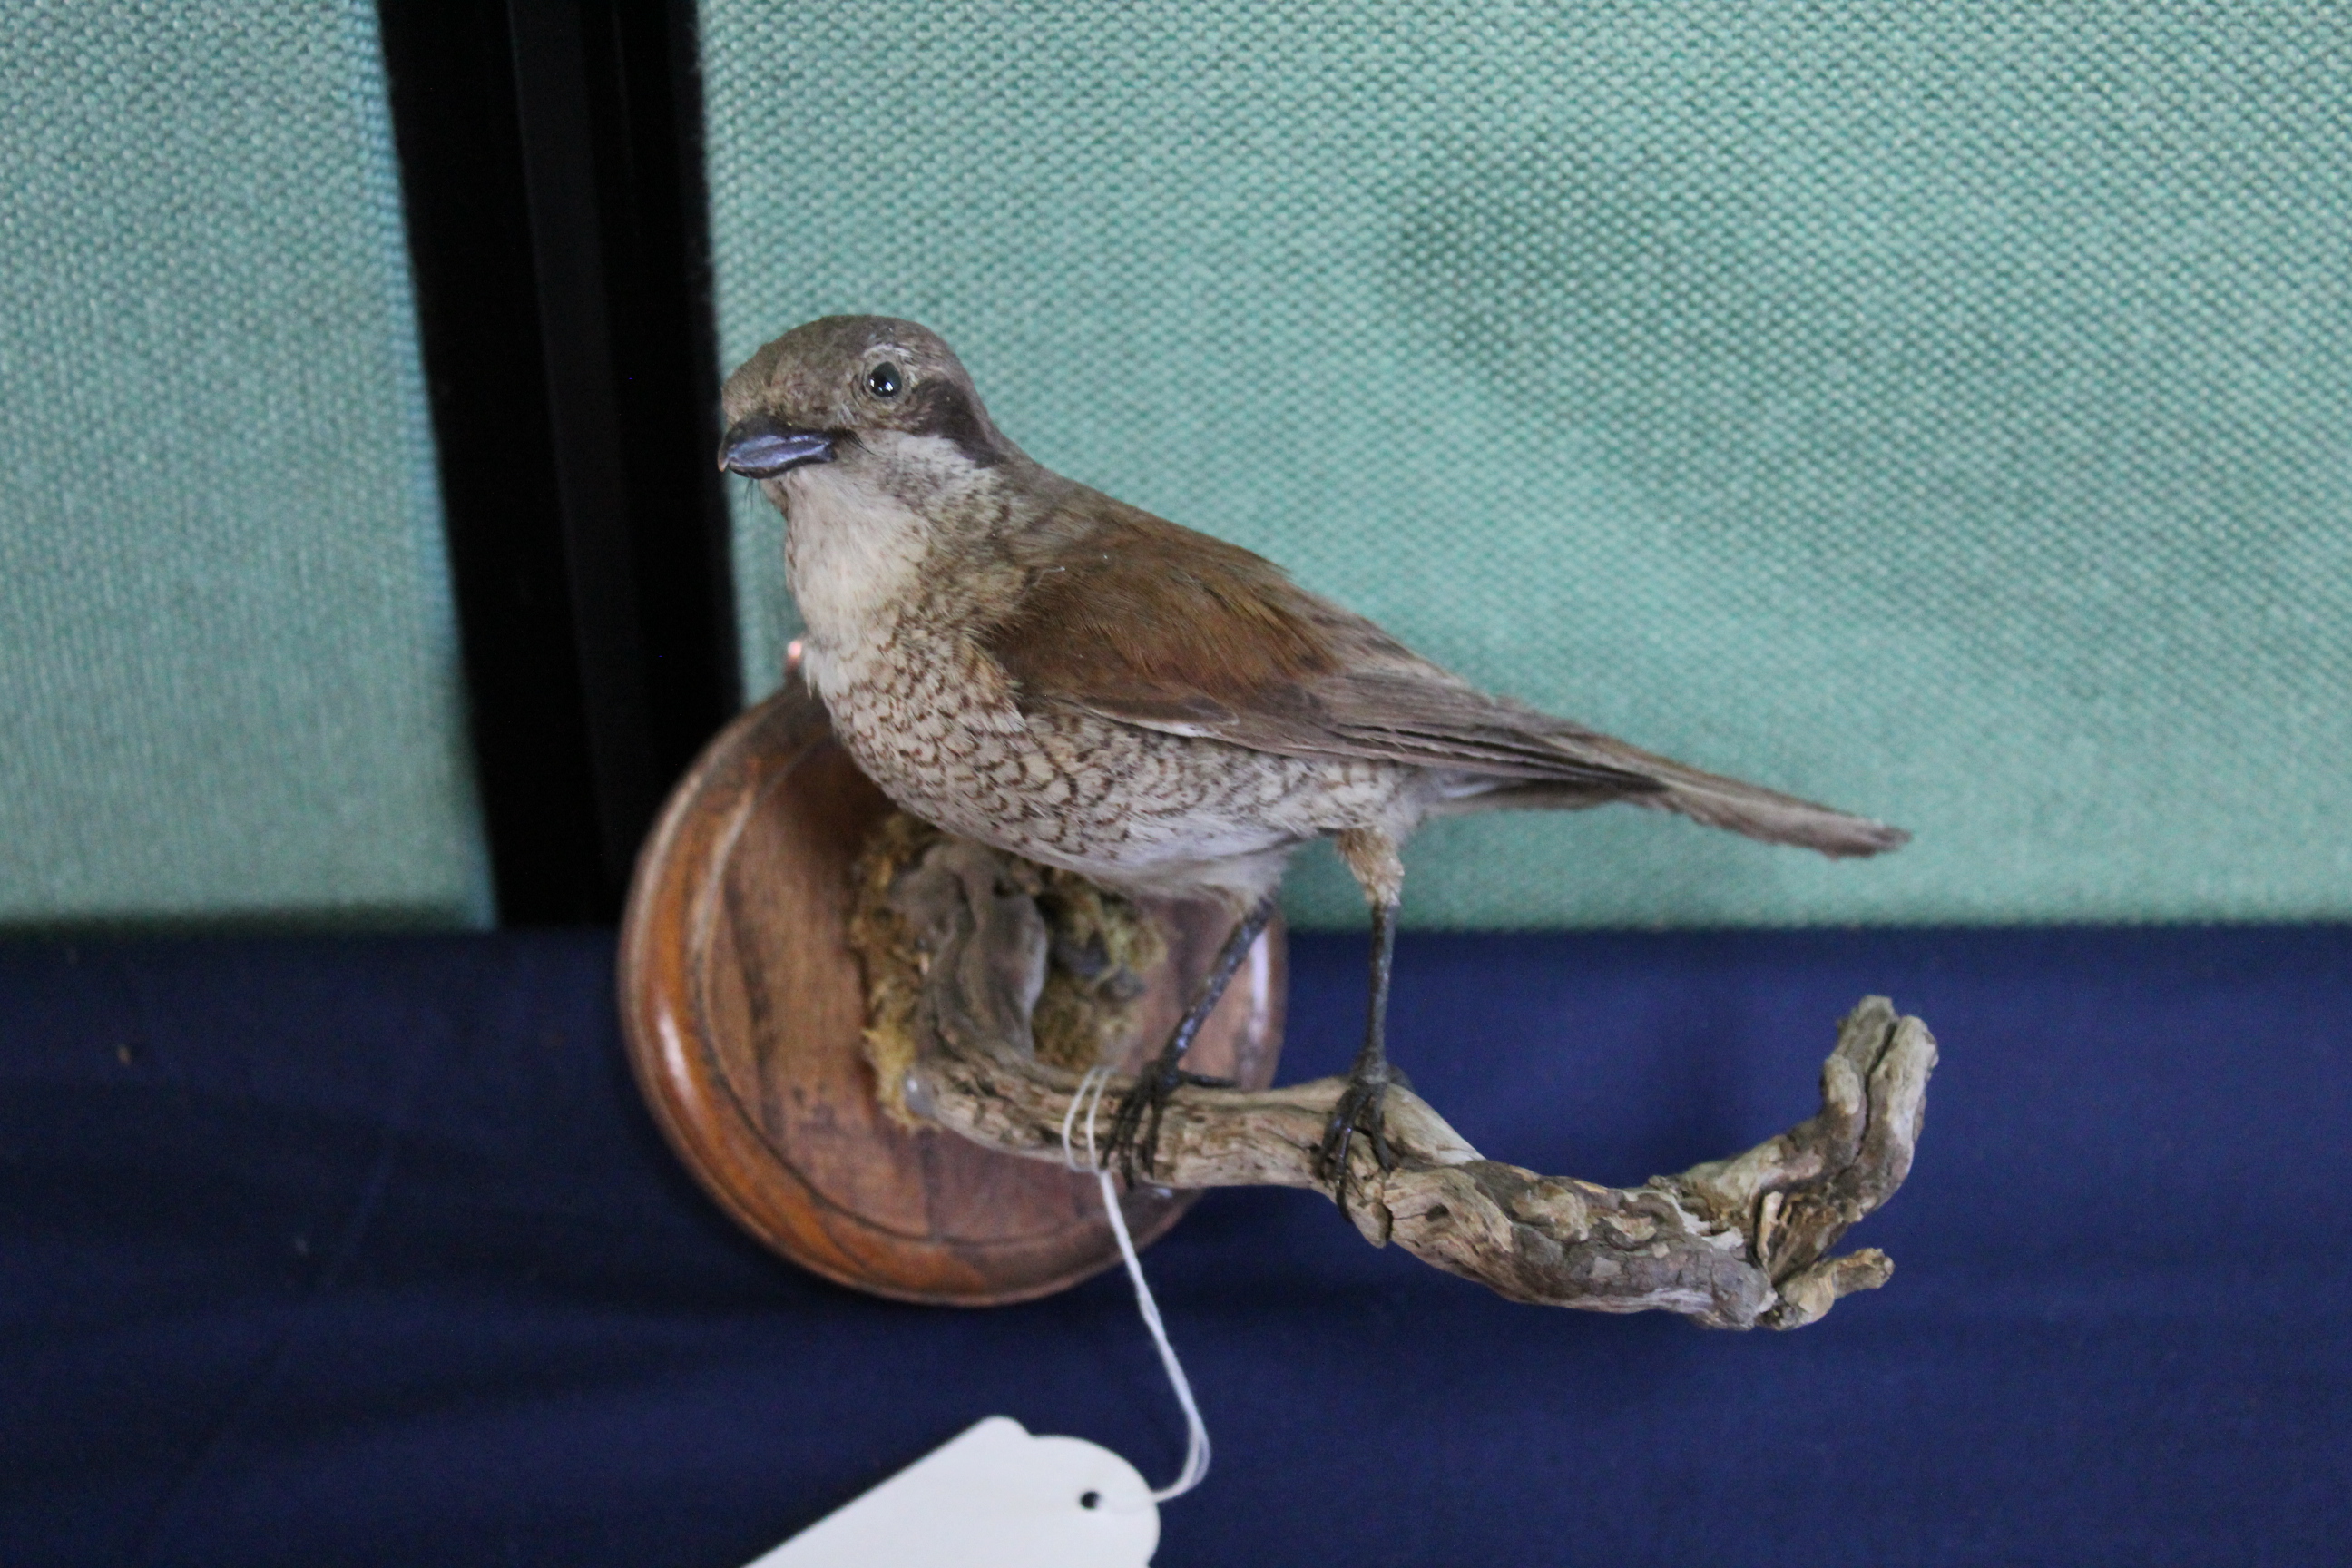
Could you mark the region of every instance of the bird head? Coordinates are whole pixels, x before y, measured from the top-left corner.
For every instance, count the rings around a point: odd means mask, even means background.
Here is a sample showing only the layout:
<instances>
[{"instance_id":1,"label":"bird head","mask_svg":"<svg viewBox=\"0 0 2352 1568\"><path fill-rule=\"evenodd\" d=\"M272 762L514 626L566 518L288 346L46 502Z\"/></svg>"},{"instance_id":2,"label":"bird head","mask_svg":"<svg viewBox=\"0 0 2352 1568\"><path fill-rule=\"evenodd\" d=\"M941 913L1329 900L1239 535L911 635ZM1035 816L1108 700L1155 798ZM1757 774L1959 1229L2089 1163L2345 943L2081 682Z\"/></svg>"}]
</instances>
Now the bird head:
<instances>
[{"instance_id":1,"label":"bird head","mask_svg":"<svg viewBox=\"0 0 2352 1568\"><path fill-rule=\"evenodd\" d=\"M813 465L875 462L897 468L989 468L1019 455L991 422L967 372L943 340L918 323L885 317L832 316L803 324L764 346L729 377L721 393L726 431L718 454L720 469L767 481Z\"/></svg>"}]
</instances>

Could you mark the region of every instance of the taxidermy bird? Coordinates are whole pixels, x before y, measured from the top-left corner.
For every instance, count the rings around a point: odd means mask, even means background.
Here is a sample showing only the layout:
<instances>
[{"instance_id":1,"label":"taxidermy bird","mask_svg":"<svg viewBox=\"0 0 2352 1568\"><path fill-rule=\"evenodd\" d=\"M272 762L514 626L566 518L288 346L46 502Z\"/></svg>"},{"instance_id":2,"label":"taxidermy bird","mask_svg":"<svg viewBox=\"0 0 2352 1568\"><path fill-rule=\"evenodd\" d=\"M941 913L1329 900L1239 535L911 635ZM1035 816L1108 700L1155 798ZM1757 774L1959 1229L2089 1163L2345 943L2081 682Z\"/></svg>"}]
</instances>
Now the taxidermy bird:
<instances>
[{"instance_id":1,"label":"taxidermy bird","mask_svg":"<svg viewBox=\"0 0 2352 1568\"><path fill-rule=\"evenodd\" d=\"M898 806L940 828L1127 891L1221 900L1236 922L1210 973L1160 1056L1121 1097L1109 1142L1129 1182L1150 1174L1160 1122L1192 1039L1267 921L1290 854L1309 840L1330 837L1371 905L1372 944L1367 1033L1318 1151L1318 1169L1340 1201L1352 1138L1361 1135L1384 1168L1392 1163L1381 1115L1391 1082L1383 1031L1405 840L1426 817L1507 807L1581 808L1621 801L1834 857L1874 855L1906 841L1901 830L1676 763L1476 688L1409 649L1369 620L1295 586L1279 568L1250 552L1168 521L1043 468L996 429L962 364L940 338L912 321L834 316L800 326L760 350L726 381L721 468L756 479L787 519L787 578L805 622L802 668L851 756Z\"/></svg>"}]
</instances>

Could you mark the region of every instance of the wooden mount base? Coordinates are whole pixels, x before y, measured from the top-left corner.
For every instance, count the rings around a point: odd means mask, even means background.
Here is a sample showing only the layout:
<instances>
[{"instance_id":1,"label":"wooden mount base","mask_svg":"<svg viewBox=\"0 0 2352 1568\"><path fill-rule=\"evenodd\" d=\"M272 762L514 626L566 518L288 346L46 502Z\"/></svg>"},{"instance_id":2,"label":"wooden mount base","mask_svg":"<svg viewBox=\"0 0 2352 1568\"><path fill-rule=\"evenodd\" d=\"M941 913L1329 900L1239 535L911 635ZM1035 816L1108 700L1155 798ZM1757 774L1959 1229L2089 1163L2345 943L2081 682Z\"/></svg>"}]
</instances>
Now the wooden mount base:
<instances>
[{"instance_id":1,"label":"wooden mount base","mask_svg":"<svg viewBox=\"0 0 2352 1568\"><path fill-rule=\"evenodd\" d=\"M719 734L676 791L641 856L622 933L619 986L631 1065L658 1122L694 1175L742 1226L777 1252L837 1282L898 1300L966 1306L1013 1302L1058 1291L1117 1262L1118 1252L1093 1179L985 1148L944 1131L903 1129L882 1112L860 1041L866 1009L859 963L845 942L853 860L891 806L834 740L821 704L796 679ZM1286 986L1285 944L1279 922L1262 938L1189 1057L1187 1066L1257 1089L1272 1083L1280 1047ZM1170 957L1152 977L1122 1070L1133 1069L1166 1036L1224 937L1224 915L1213 908L1160 902L1144 906L1164 932ZM1194 1196L1148 1190L1126 1195L1124 1212L1139 1245L1166 1233Z\"/></svg>"}]
</instances>

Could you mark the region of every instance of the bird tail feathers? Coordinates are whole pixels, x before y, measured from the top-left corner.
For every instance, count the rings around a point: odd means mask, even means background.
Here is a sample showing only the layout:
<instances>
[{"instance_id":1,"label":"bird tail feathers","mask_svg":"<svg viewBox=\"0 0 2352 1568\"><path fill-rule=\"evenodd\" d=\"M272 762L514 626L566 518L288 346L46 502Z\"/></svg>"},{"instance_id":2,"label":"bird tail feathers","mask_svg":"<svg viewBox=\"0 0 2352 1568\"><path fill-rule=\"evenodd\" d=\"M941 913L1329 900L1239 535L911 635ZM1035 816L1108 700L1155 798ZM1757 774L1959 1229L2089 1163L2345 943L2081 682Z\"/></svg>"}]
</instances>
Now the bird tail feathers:
<instances>
[{"instance_id":1,"label":"bird tail feathers","mask_svg":"<svg viewBox=\"0 0 2352 1568\"><path fill-rule=\"evenodd\" d=\"M1811 848L1832 858L1866 857L1895 849L1911 837L1903 829L1722 775L1713 774L1621 743L1611 746L1611 763L1654 781L1653 790L1626 790L1543 780L1483 779L1464 782L1466 787L1437 808L1446 814L1490 809L1580 809L1618 801L1671 813L1762 841Z\"/></svg>"}]
</instances>

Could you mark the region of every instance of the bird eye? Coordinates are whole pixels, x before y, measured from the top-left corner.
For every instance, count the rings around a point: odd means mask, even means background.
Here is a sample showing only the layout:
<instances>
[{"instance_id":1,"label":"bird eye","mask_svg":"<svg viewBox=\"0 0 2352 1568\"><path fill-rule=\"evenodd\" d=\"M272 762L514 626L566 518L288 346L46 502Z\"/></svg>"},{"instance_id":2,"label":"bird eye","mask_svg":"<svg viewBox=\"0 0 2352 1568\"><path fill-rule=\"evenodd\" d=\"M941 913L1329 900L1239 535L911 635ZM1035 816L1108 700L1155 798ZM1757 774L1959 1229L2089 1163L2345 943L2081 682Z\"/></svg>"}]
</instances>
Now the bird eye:
<instances>
[{"instance_id":1,"label":"bird eye","mask_svg":"<svg viewBox=\"0 0 2352 1568\"><path fill-rule=\"evenodd\" d=\"M885 398L894 397L900 391L902 384L902 372L895 363L884 363L874 367L866 377L867 386L876 396Z\"/></svg>"}]
</instances>

